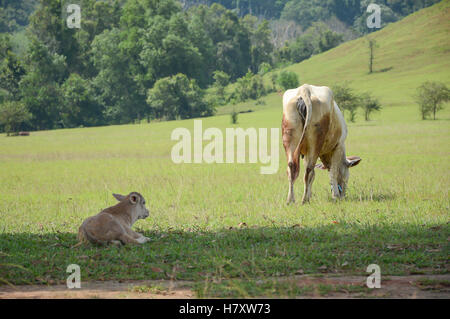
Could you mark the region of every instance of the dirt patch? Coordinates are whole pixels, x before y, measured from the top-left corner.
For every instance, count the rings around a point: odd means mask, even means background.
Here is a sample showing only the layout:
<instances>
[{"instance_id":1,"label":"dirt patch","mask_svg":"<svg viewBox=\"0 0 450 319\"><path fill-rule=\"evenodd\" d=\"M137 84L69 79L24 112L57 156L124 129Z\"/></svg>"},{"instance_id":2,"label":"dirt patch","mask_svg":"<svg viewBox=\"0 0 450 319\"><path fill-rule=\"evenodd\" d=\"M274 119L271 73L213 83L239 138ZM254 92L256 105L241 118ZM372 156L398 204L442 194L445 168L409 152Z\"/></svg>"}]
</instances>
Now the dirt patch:
<instances>
[{"instance_id":1,"label":"dirt patch","mask_svg":"<svg viewBox=\"0 0 450 319\"><path fill-rule=\"evenodd\" d=\"M413 299L417 298L424 299L433 298L446 299L450 298L450 275L411 275L407 276L387 276L381 279L381 288L369 289L366 284L367 277L355 276L323 276L318 277L304 276L296 276L296 278L287 278L279 280L295 281L298 286L311 286L315 287L314 292L301 297L304 298L392 298ZM329 287L329 293L319 292L318 286Z\"/></svg>"},{"instance_id":2,"label":"dirt patch","mask_svg":"<svg viewBox=\"0 0 450 319\"><path fill-rule=\"evenodd\" d=\"M325 294L313 293L297 297L302 298L411 298L437 298L450 299L450 275L423 275L401 276L390 276L382 279L380 289L367 289L366 284L366 277L360 276L318 276L302 275L298 276L277 278L281 281L290 281L302 286L311 286L318 287L319 285L331 287L330 292ZM109 299L122 298L139 298L160 299L175 298L188 299L197 297L191 288L193 282L182 281L151 280L153 281L131 281L123 282L111 281L82 283L82 289L69 289L64 285L44 286L40 285L8 286L0 286L0 299L20 299L24 298L41 299L63 299L80 298L84 299L103 298ZM360 287L363 289L347 289L353 287Z\"/></svg>"},{"instance_id":3,"label":"dirt patch","mask_svg":"<svg viewBox=\"0 0 450 319\"><path fill-rule=\"evenodd\" d=\"M82 283L80 289L68 289L66 285L53 285L49 286L43 285L25 285L10 287L12 286L0 286L0 299L94 299L98 298L105 299L114 299L118 298L123 299L158 299L179 298L184 299L195 298L194 294L189 288L189 282L178 281L150 280L148 281L129 281L123 282L113 281L91 282Z\"/></svg>"}]
</instances>

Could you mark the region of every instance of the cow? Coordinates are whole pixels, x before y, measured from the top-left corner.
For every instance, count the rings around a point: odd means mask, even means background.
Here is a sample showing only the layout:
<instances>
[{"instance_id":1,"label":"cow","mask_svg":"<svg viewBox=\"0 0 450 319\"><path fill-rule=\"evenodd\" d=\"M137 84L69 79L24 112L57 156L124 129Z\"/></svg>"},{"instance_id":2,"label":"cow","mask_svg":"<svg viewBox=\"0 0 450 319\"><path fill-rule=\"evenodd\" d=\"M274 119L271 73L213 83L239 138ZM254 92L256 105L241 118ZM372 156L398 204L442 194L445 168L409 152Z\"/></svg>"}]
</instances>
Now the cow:
<instances>
[{"instance_id":1,"label":"cow","mask_svg":"<svg viewBox=\"0 0 450 319\"><path fill-rule=\"evenodd\" d=\"M344 198L349 176L349 168L358 165L362 158L356 156L346 157L345 144L347 129L343 115L333 97L333 93L330 88L323 86L316 86L305 84L298 88L287 90L283 96L282 136L288 164L287 171L289 186L287 204L295 202L294 193L294 183L299 174L300 167L299 160L302 156L305 168L304 181L304 192L302 200L302 205L310 201L315 172L315 167L328 170L329 172L333 199ZM322 164L315 165L319 157Z\"/></svg>"}]
</instances>

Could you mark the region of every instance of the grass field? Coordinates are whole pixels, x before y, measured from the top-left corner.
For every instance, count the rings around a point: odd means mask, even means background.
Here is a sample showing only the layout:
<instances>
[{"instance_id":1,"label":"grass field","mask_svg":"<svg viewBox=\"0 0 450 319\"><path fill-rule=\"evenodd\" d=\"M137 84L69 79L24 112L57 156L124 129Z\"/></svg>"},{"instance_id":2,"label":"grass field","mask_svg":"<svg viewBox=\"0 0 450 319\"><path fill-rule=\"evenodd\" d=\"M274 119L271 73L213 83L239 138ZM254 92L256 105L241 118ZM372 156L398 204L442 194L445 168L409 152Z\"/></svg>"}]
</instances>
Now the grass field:
<instances>
[{"instance_id":1,"label":"grass field","mask_svg":"<svg viewBox=\"0 0 450 319\"><path fill-rule=\"evenodd\" d=\"M386 62L383 67L394 67L390 71L372 75L364 74L366 65L362 47L352 56L340 52L352 52L353 41L291 68L313 84L326 84L352 78L352 86L380 97L385 108L368 123L360 115L355 123L348 123L347 154L362 156L362 163L351 170L348 194L345 200L335 203L331 199L328 177L326 171L317 171L311 204L286 206L287 184L285 156L280 140L280 168L275 175L259 175L260 164L173 164L170 157L171 148L176 142L170 140L171 131L178 127L193 128L193 120L145 124L33 132L30 137L8 137L0 134L0 278L14 284L48 284L65 283L67 265L74 263L80 265L82 281L140 279L168 279L191 280L198 296L296 296L306 292L272 278L298 274L366 274L366 267L372 263L380 265L382 275L429 274L445 274L449 272L450 206L450 107L439 113L437 121L421 121L417 106L413 104L410 95L421 81L428 79L450 82L448 33L449 0L444 2L405 19L435 19L433 14L446 16L447 20L438 20L433 28L448 32L436 32L433 43L443 48L438 50L430 44L404 39L404 49L435 50L437 55L411 59ZM127 193L137 190L146 197L151 216L134 224L136 228L152 239L142 246L106 247L87 246L71 249L79 226L84 219L115 203L112 192ZM281 97L271 94L262 110L239 115L239 127L281 127ZM389 55L389 41L400 41L394 24L377 33L381 52ZM203 129L232 127L228 114L203 119ZM300 198L304 185L300 178L295 185L296 199ZM312 64L320 65L335 55L336 59L329 62L332 72L325 66L316 70ZM415 63L423 69L403 70L404 66ZM392 42L392 54L400 52ZM412 27L425 33L426 27ZM348 72L334 72L341 67ZM244 109L249 103L237 106ZM334 288L320 287L326 291Z\"/></svg>"}]
</instances>

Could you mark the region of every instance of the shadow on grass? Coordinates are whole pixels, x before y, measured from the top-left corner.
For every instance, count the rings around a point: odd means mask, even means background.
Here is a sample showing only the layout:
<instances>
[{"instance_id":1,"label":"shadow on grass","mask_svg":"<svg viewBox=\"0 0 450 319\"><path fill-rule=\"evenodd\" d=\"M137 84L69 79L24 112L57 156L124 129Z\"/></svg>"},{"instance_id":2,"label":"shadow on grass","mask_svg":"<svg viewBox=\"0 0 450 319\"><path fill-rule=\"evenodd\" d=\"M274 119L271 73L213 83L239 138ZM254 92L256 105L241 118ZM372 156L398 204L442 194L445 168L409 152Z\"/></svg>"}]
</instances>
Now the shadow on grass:
<instances>
[{"instance_id":1,"label":"shadow on grass","mask_svg":"<svg viewBox=\"0 0 450 319\"><path fill-rule=\"evenodd\" d=\"M378 125L378 122L377 122L373 120L368 120L370 121L366 121L363 123L352 123L352 126L357 127L374 127Z\"/></svg>"},{"instance_id":2,"label":"shadow on grass","mask_svg":"<svg viewBox=\"0 0 450 319\"><path fill-rule=\"evenodd\" d=\"M389 67L383 68L378 70L374 70L373 73L382 73L387 72L393 69L395 67L391 66Z\"/></svg>"},{"instance_id":3,"label":"shadow on grass","mask_svg":"<svg viewBox=\"0 0 450 319\"><path fill-rule=\"evenodd\" d=\"M363 192L364 193L354 194L348 194L345 199L347 201L371 202L381 202L388 201L396 199L397 196L395 194L386 192L387 193L377 192L371 192L367 193Z\"/></svg>"},{"instance_id":4,"label":"shadow on grass","mask_svg":"<svg viewBox=\"0 0 450 319\"><path fill-rule=\"evenodd\" d=\"M368 265L374 263L379 265L383 274L406 274L426 272L447 272L448 243L447 239L450 235L450 225L379 224L375 225L339 222L316 227L303 227L297 224L290 227L254 227L211 231L197 230L143 231L152 241L138 246L108 246L100 247L89 245L69 248L77 242L75 233L54 233L32 234L26 233L0 234L0 278L15 284L63 284L69 275L66 271L68 265L77 264L81 267L81 281L106 280L140 280L161 279L202 281L236 278L251 279L293 275L300 273L309 274L325 273L338 274L364 274ZM26 269L7 266L18 265Z\"/></svg>"}]
</instances>

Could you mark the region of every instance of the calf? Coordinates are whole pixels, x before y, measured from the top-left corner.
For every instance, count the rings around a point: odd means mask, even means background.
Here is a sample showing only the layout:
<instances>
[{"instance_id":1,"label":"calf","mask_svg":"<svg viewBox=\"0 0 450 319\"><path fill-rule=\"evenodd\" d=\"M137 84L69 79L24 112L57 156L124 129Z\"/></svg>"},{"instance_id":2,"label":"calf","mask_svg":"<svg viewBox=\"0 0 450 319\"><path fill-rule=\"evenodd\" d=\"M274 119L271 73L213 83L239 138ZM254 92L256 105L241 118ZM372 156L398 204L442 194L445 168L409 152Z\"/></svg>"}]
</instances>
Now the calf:
<instances>
[{"instance_id":1,"label":"calf","mask_svg":"<svg viewBox=\"0 0 450 319\"><path fill-rule=\"evenodd\" d=\"M330 176L330 181L333 199L344 197L349 177L349 168L358 164L361 160L358 156L346 157L345 146L345 141L347 134L347 129L344 118L338 106L334 100L332 91L327 87L321 87L305 84L296 89L287 90L283 96L283 110L282 129L283 143L286 153L288 163L287 172L289 183L289 190L287 200L288 204L295 201L293 185L299 174L299 160L301 155L304 161L305 170L304 179L304 192L302 203L308 202L311 196L312 186L315 177L314 168L316 167L329 170ZM316 165L317 158L321 160L322 164Z\"/></svg>"},{"instance_id":2,"label":"calf","mask_svg":"<svg viewBox=\"0 0 450 319\"><path fill-rule=\"evenodd\" d=\"M119 244L141 244L146 242L150 239L134 231L130 227L139 219L143 219L149 216L149 212L145 206L145 200L142 195L136 192L133 192L126 196L117 194L112 195L120 202L114 206L105 209L96 215L88 218L80 226L78 235L79 243L73 247L79 246L84 242L90 242L96 244L106 244L110 243Z\"/></svg>"}]
</instances>

